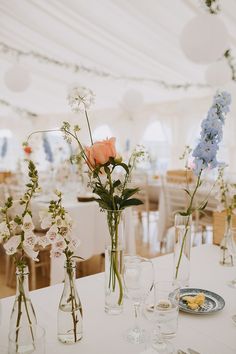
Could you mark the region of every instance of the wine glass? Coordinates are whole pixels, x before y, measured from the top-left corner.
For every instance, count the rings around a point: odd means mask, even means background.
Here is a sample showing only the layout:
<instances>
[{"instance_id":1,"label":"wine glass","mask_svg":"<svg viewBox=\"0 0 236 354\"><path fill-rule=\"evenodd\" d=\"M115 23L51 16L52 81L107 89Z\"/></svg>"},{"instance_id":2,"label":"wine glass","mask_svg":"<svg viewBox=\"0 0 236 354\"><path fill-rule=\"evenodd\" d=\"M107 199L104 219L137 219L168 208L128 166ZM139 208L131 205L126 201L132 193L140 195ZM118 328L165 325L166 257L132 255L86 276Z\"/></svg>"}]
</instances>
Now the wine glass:
<instances>
[{"instance_id":1,"label":"wine glass","mask_svg":"<svg viewBox=\"0 0 236 354\"><path fill-rule=\"evenodd\" d=\"M174 352L174 346L167 340L173 338L176 334L178 326L179 300L180 290L179 286L176 282L168 281L157 281L154 285L147 298L146 299L145 304L143 310L145 317L151 322L153 326L151 342L152 342L152 348L158 353L169 354Z\"/></svg>"},{"instance_id":2,"label":"wine glass","mask_svg":"<svg viewBox=\"0 0 236 354\"><path fill-rule=\"evenodd\" d=\"M146 332L140 325L140 309L141 305L145 300L148 294L153 286L154 280L154 270L152 262L150 260L143 258L139 256L126 256L124 262L124 283L127 297L133 301L135 318L135 322L133 327L128 329L125 334L126 340L131 343L140 344L145 342L147 336Z\"/></svg>"}]
</instances>

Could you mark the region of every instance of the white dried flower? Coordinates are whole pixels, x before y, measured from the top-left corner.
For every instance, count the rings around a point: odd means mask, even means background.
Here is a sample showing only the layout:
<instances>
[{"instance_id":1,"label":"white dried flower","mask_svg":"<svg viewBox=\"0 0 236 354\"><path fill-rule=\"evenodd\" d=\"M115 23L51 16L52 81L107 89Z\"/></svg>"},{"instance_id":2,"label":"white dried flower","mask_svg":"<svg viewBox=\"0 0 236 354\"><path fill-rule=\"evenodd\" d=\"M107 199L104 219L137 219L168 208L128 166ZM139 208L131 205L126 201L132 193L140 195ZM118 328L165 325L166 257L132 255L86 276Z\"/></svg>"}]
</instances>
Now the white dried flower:
<instances>
[{"instance_id":1,"label":"white dried flower","mask_svg":"<svg viewBox=\"0 0 236 354\"><path fill-rule=\"evenodd\" d=\"M94 97L95 97L93 93L90 89L83 87L75 87L70 90L70 91L67 98L68 98L68 102L73 112L78 112L81 110L88 110L93 103L94 103Z\"/></svg>"}]
</instances>

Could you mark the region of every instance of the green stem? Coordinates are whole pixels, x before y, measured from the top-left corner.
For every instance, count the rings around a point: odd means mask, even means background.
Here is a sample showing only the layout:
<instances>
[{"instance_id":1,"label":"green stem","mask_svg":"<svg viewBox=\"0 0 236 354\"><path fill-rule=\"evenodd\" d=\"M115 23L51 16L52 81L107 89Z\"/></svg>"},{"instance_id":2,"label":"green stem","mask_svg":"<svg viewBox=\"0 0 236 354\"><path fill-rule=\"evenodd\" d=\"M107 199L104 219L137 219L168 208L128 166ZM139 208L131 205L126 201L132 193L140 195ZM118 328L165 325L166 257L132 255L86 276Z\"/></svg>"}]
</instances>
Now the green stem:
<instances>
[{"instance_id":1,"label":"green stem","mask_svg":"<svg viewBox=\"0 0 236 354\"><path fill-rule=\"evenodd\" d=\"M30 328L32 339L34 342L34 336L32 326L32 322L30 318L29 312L28 310L27 301L24 290L24 278L23 269L25 268L22 268L22 273L23 274L19 275L19 287L18 306L18 311L16 325L17 330L16 333L16 344L18 341L19 331L20 323L22 315L22 300L23 300L26 312L26 313Z\"/></svg>"},{"instance_id":2,"label":"green stem","mask_svg":"<svg viewBox=\"0 0 236 354\"><path fill-rule=\"evenodd\" d=\"M108 212L108 222L109 230L111 238L111 245L110 264L109 285L110 289L112 285L112 289L113 293L115 291L116 283L116 278L118 283L119 288L119 292L118 305L121 305L123 298L123 289L122 278L119 270L122 266L122 264L121 263L119 268L119 263L122 260L117 257L121 257L120 253L123 250L119 250L118 239L119 239L118 230L119 225L120 221L120 215L116 214L121 212L115 210L115 211Z\"/></svg>"},{"instance_id":3,"label":"green stem","mask_svg":"<svg viewBox=\"0 0 236 354\"><path fill-rule=\"evenodd\" d=\"M180 265L181 260L186 239L188 231L189 223L190 216L188 216L188 219L186 225L185 231L182 242L180 252L179 258L176 266L175 279L177 279Z\"/></svg>"},{"instance_id":4,"label":"green stem","mask_svg":"<svg viewBox=\"0 0 236 354\"><path fill-rule=\"evenodd\" d=\"M190 203L186 213L187 213L188 219L185 227L185 231L182 242L179 256L176 267L175 275L175 279L177 279L180 265L184 248L185 242L187 235L189 226L190 214L191 216L193 211L192 208L193 202L195 194L196 194L197 190L200 185L202 170L201 170L198 176L196 185L194 190L192 194L190 199Z\"/></svg>"},{"instance_id":5,"label":"green stem","mask_svg":"<svg viewBox=\"0 0 236 354\"><path fill-rule=\"evenodd\" d=\"M70 289L70 294L72 310L72 315L73 325L74 341L76 344L77 340L77 330L76 332L77 326L77 322L78 322L76 314L76 310L77 306L75 296L74 286L73 281L73 271L72 266L68 263L71 261L68 261L67 264L67 271L69 279Z\"/></svg>"},{"instance_id":6,"label":"green stem","mask_svg":"<svg viewBox=\"0 0 236 354\"><path fill-rule=\"evenodd\" d=\"M88 127L89 131L89 132L91 143L92 146L94 144L93 141L91 129L89 119L86 108L84 111L85 111L85 114Z\"/></svg>"}]
</instances>

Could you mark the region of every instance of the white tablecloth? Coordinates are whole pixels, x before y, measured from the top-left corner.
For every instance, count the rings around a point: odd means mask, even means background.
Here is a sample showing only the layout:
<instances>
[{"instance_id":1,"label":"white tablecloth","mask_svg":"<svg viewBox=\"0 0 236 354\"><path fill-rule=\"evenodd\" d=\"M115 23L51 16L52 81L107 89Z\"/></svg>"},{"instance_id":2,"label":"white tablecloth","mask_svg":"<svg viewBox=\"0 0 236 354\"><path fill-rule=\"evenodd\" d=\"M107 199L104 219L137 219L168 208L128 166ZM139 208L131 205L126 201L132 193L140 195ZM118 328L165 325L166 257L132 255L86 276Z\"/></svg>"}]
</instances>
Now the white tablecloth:
<instances>
[{"instance_id":1,"label":"white tablecloth","mask_svg":"<svg viewBox=\"0 0 236 354\"><path fill-rule=\"evenodd\" d=\"M82 341L74 345L65 346L56 340L56 325L57 309L62 290L62 283L57 285L31 292L31 297L38 317L38 321L46 330L47 354L71 354L75 353L92 354L138 354L145 350L144 344L139 346L126 343L122 336L125 329L132 325L133 319L130 303L126 303L124 314L117 316L110 316L104 313L104 275L103 273L83 278L76 281L84 312L84 328ZM236 354L236 325L231 321L231 316L236 313L236 290L227 286L226 282L236 276L236 268L225 268L219 265L219 250L218 246L204 245L192 249L191 262L191 286L211 290L222 296L226 300L225 308L220 312L210 315L203 316L180 313L179 318L179 326L176 338L172 341L175 347L184 350L190 347L202 354ZM0 329L0 343L7 346L8 323L14 297L2 299L2 323ZM172 272L172 254L154 259L157 279L168 279ZM143 320L143 325L148 326L147 322Z\"/></svg>"},{"instance_id":2,"label":"white tablecloth","mask_svg":"<svg viewBox=\"0 0 236 354\"><path fill-rule=\"evenodd\" d=\"M68 201L66 200L63 205L71 217L73 221L72 235L79 238L81 242L77 252L77 255L85 259L87 259L95 255L101 254L105 249L105 239L109 238L108 229L106 221L106 213L101 213L97 202L86 202ZM134 225L132 215L132 208L125 209L125 251L130 254L135 254L136 251ZM51 265L50 284L55 284L62 281L64 276L64 271L63 267L64 261L62 257L58 259L51 259ZM38 217L37 217L40 210L47 209L48 204L39 200L32 201L33 220L35 225L39 228L40 226Z\"/></svg>"}]
</instances>

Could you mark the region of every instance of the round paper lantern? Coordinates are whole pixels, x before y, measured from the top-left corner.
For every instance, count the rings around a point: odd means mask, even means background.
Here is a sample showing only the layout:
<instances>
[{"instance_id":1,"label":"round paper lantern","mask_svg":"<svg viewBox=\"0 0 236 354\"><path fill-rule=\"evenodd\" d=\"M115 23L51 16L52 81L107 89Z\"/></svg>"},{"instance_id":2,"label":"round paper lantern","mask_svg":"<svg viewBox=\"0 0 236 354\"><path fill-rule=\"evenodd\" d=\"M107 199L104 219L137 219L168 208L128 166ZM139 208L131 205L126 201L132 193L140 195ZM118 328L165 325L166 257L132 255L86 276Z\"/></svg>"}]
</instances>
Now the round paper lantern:
<instances>
[{"instance_id":1,"label":"round paper lantern","mask_svg":"<svg viewBox=\"0 0 236 354\"><path fill-rule=\"evenodd\" d=\"M130 113L132 113L136 112L143 106L143 102L144 102L142 93L136 90L132 89L130 89L124 94L122 102L122 107L127 111Z\"/></svg>"},{"instance_id":2,"label":"round paper lantern","mask_svg":"<svg viewBox=\"0 0 236 354\"><path fill-rule=\"evenodd\" d=\"M30 74L29 70L22 66L17 64L17 65L12 66L5 74L4 79L6 85L8 89L14 92L20 92L24 91L29 87L31 80Z\"/></svg>"},{"instance_id":3,"label":"round paper lantern","mask_svg":"<svg viewBox=\"0 0 236 354\"><path fill-rule=\"evenodd\" d=\"M221 86L226 84L232 79L232 75L231 70L226 60L222 60L211 64L207 67L205 74L205 77L208 84L212 86Z\"/></svg>"},{"instance_id":4,"label":"round paper lantern","mask_svg":"<svg viewBox=\"0 0 236 354\"><path fill-rule=\"evenodd\" d=\"M222 57L225 52L229 47L229 38L227 30L224 24L217 15L203 14L204 15L199 15L190 20L183 30L181 35L180 40L181 47L186 56L192 61L198 63L203 63L207 64L215 61Z\"/></svg>"}]
</instances>

